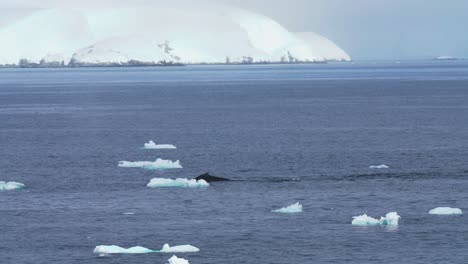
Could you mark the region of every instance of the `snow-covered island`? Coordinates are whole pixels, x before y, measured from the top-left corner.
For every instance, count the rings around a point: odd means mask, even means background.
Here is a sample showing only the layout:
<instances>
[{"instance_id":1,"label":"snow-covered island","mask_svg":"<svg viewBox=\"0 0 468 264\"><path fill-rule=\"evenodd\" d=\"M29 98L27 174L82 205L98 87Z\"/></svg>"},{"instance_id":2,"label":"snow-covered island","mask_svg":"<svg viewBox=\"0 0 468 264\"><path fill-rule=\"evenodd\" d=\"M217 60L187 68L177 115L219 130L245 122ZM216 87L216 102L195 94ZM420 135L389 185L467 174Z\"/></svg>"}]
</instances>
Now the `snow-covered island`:
<instances>
[{"instance_id":1,"label":"snow-covered island","mask_svg":"<svg viewBox=\"0 0 468 264\"><path fill-rule=\"evenodd\" d=\"M107 6L93 9L84 7L70 8L60 6L45 8L26 8L20 11L14 10L0 10L0 17L7 11L10 18L0 22L0 66L7 67L73 67L96 66L173 66L191 64L244 64L267 63L321 63L329 61L351 61L350 56L343 50L330 40L313 32L290 32L271 18L252 12L222 5L206 10L195 5L180 8L154 5L116 6ZM16 17L12 12L19 12Z\"/></svg>"}]
</instances>

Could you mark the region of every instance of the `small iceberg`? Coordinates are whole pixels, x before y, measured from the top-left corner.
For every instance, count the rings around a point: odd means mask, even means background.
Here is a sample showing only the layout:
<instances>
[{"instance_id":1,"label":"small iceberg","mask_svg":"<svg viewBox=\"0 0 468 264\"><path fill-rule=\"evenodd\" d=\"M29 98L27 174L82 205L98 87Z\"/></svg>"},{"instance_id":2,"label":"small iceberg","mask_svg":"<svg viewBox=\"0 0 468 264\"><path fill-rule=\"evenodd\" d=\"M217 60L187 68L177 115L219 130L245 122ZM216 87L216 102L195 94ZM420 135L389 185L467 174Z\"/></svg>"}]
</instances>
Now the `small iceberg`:
<instances>
[{"instance_id":1,"label":"small iceberg","mask_svg":"<svg viewBox=\"0 0 468 264\"><path fill-rule=\"evenodd\" d=\"M170 160L166 160L160 159L158 158L155 162L149 161L137 161L133 162L129 161L120 161L118 165L119 167L130 168L141 168L153 170L174 169L179 169L183 168L181 165L179 160L178 160L174 162Z\"/></svg>"},{"instance_id":2,"label":"small iceberg","mask_svg":"<svg viewBox=\"0 0 468 264\"><path fill-rule=\"evenodd\" d=\"M102 255L113 254L143 254L154 253L159 252L144 247L136 246L135 247L125 248L113 245L111 246L104 245L100 245L95 248L93 252L94 253Z\"/></svg>"},{"instance_id":3,"label":"small iceberg","mask_svg":"<svg viewBox=\"0 0 468 264\"><path fill-rule=\"evenodd\" d=\"M436 215L462 215L463 213L463 211L462 210L458 208L444 207L437 207L439 208L435 208L429 211L429 214Z\"/></svg>"},{"instance_id":4,"label":"small iceberg","mask_svg":"<svg viewBox=\"0 0 468 264\"><path fill-rule=\"evenodd\" d=\"M189 253L198 252L201 250L191 245L185 245L175 246L171 247L169 244L165 244L161 250L160 251L160 252L165 253Z\"/></svg>"},{"instance_id":5,"label":"small iceberg","mask_svg":"<svg viewBox=\"0 0 468 264\"><path fill-rule=\"evenodd\" d=\"M177 149L176 146L169 144L157 144L152 140L148 141L150 142L144 144L144 149Z\"/></svg>"},{"instance_id":6,"label":"small iceberg","mask_svg":"<svg viewBox=\"0 0 468 264\"><path fill-rule=\"evenodd\" d=\"M174 255L175 256L173 256L168 260L169 262L169 264L189 264L189 261L185 259L181 258L178 258L178 257Z\"/></svg>"},{"instance_id":7,"label":"small iceberg","mask_svg":"<svg viewBox=\"0 0 468 264\"><path fill-rule=\"evenodd\" d=\"M0 191L7 191L20 190L25 188L26 186L24 184L16 182L8 182L0 181Z\"/></svg>"},{"instance_id":8,"label":"small iceberg","mask_svg":"<svg viewBox=\"0 0 468 264\"><path fill-rule=\"evenodd\" d=\"M188 179L180 179L182 178L177 179L155 178L153 178L147 185L147 187L154 188L178 187L189 188L206 187L210 187L209 183L204 180Z\"/></svg>"},{"instance_id":9,"label":"small iceberg","mask_svg":"<svg viewBox=\"0 0 468 264\"><path fill-rule=\"evenodd\" d=\"M96 246L93 253L102 255L115 254L137 254L160 253L186 253L199 252L200 250L194 246L188 245L183 245L171 247L166 243L161 250L154 250L139 246L132 247L128 248L124 248L119 246L111 245L104 245Z\"/></svg>"},{"instance_id":10,"label":"small iceberg","mask_svg":"<svg viewBox=\"0 0 468 264\"><path fill-rule=\"evenodd\" d=\"M363 226L381 225L388 226L397 226L400 218L402 218L395 212L389 212L385 217L381 217L379 220L368 216L366 214L358 216L353 217L352 224L352 225Z\"/></svg>"},{"instance_id":11,"label":"small iceberg","mask_svg":"<svg viewBox=\"0 0 468 264\"><path fill-rule=\"evenodd\" d=\"M287 207L282 208L280 209L274 210L271 212L277 213L290 214L294 213L298 213L302 212L302 206L299 202L297 203L296 203Z\"/></svg>"},{"instance_id":12,"label":"small iceberg","mask_svg":"<svg viewBox=\"0 0 468 264\"><path fill-rule=\"evenodd\" d=\"M389 169L390 167L384 164L380 165L373 165L368 168L372 169Z\"/></svg>"}]
</instances>

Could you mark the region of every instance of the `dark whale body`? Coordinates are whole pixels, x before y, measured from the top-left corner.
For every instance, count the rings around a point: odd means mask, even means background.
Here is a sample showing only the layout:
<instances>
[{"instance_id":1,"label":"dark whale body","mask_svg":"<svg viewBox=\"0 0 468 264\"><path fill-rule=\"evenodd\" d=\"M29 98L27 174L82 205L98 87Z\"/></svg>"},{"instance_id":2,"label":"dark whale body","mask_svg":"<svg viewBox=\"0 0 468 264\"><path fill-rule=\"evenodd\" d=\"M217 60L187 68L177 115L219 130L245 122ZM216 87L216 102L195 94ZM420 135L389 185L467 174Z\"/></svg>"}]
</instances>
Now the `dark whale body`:
<instances>
[{"instance_id":1,"label":"dark whale body","mask_svg":"<svg viewBox=\"0 0 468 264\"><path fill-rule=\"evenodd\" d=\"M195 178L197 181L200 180L204 180L209 183L209 182L226 181L230 181L229 179L215 176L210 175L209 173L205 173Z\"/></svg>"}]
</instances>

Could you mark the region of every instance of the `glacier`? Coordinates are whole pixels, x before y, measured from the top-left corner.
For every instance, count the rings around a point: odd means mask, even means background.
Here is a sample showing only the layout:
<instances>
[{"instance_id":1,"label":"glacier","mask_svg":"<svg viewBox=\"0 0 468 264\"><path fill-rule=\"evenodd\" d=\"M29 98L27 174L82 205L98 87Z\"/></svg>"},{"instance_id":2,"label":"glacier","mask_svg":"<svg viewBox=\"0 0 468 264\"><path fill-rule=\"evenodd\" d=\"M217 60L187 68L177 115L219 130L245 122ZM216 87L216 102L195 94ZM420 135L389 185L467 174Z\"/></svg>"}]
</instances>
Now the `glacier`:
<instances>
[{"instance_id":1,"label":"glacier","mask_svg":"<svg viewBox=\"0 0 468 264\"><path fill-rule=\"evenodd\" d=\"M181 258L178 258L178 257L174 255L175 256L173 256L168 260L169 264L189 264L189 261L185 259Z\"/></svg>"},{"instance_id":2,"label":"glacier","mask_svg":"<svg viewBox=\"0 0 468 264\"><path fill-rule=\"evenodd\" d=\"M363 226L381 225L388 226L398 226L399 220L401 217L395 212L391 212L385 215L385 217L381 217L380 219L376 219L371 217L366 214L358 216L354 216L352 221L352 225Z\"/></svg>"},{"instance_id":3,"label":"glacier","mask_svg":"<svg viewBox=\"0 0 468 264\"><path fill-rule=\"evenodd\" d=\"M24 184L16 182L8 182L0 181L0 191L7 191L20 190L25 188L26 186Z\"/></svg>"},{"instance_id":4,"label":"glacier","mask_svg":"<svg viewBox=\"0 0 468 264\"><path fill-rule=\"evenodd\" d=\"M296 203L287 207L282 208L280 209L274 210L271 212L287 214L298 213L302 212L302 206L299 202L297 203Z\"/></svg>"},{"instance_id":5,"label":"glacier","mask_svg":"<svg viewBox=\"0 0 468 264\"><path fill-rule=\"evenodd\" d=\"M198 180L198 181L194 179L189 180L187 179L180 179L182 178L177 179L153 178L147 185L147 187L154 188L176 187L190 188L203 187L208 187L209 183L202 179L203 180Z\"/></svg>"},{"instance_id":6,"label":"glacier","mask_svg":"<svg viewBox=\"0 0 468 264\"><path fill-rule=\"evenodd\" d=\"M458 208L444 207L438 207L429 211L429 214L436 215L462 215L463 213L463 211L462 210Z\"/></svg>"},{"instance_id":7,"label":"glacier","mask_svg":"<svg viewBox=\"0 0 468 264\"><path fill-rule=\"evenodd\" d=\"M210 8L194 5L162 4L147 0L144 5L138 5L129 1L119 5L102 4L92 8L85 5L67 6L58 2L39 8L22 7L25 11L16 16L11 15L0 26L0 65L9 66L64 66L127 65L196 64L211 63L215 64L234 63L238 64L343 61L350 61L352 57L330 40L313 32L291 32L269 17L242 9L215 3L210 4ZM12 10L0 8L0 16L5 16Z\"/></svg>"},{"instance_id":8,"label":"glacier","mask_svg":"<svg viewBox=\"0 0 468 264\"><path fill-rule=\"evenodd\" d=\"M157 160L153 161L120 161L118 165L119 167L128 168L141 168L153 170L175 169L179 169L183 168L181 165L179 160L175 161L168 160L164 160L159 158Z\"/></svg>"},{"instance_id":9,"label":"glacier","mask_svg":"<svg viewBox=\"0 0 468 264\"><path fill-rule=\"evenodd\" d=\"M144 149L176 149L176 146L175 146L171 144L157 144L152 140L148 141L150 142L144 144Z\"/></svg>"}]
</instances>

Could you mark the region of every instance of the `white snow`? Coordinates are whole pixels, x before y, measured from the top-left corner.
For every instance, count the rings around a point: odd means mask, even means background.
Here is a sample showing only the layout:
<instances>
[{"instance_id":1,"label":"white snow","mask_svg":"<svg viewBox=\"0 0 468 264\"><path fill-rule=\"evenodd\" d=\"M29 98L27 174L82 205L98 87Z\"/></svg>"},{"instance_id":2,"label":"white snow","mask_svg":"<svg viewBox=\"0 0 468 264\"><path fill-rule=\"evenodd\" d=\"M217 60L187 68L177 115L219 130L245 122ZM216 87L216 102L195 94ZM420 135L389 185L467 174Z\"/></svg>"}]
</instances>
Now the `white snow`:
<instances>
[{"instance_id":1,"label":"white snow","mask_svg":"<svg viewBox=\"0 0 468 264\"><path fill-rule=\"evenodd\" d=\"M373 165L368 168L372 169L389 169L390 167L384 164L380 165Z\"/></svg>"},{"instance_id":2,"label":"white snow","mask_svg":"<svg viewBox=\"0 0 468 264\"><path fill-rule=\"evenodd\" d=\"M164 61L187 63L225 63L228 57L231 62L239 63L247 61L260 62L302 61L307 62L331 60L335 61L350 60L349 55L331 41L312 32L302 33L292 33L272 19L256 13L218 4L210 4L210 8L203 8L202 4L196 4L180 6L169 3L164 4L147 1L145 5L139 5L128 1L121 5L102 4L100 8L90 8L85 5L74 8L70 8L58 1L42 8L28 9L17 16L8 16L9 9L0 10L0 17L7 17L0 25L0 64L18 64L21 59L26 59L30 62L38 63L43 59L47 62L58 62L84 64L121 64L135 61L149 63Z\"/></svg>"},{"instance_id":3,"label":"white snow","mask_svg":"<svg viewBox=\"0 0 468 264\"><path fill-rule=\"evenodd\" d=\"M20 190L25 188L26 186L24 184L16 182L8 182L0 181L0 191L5 191Z\"/></svg>"},{"instance_id":4,"label":"white snow","mask_svg":"<svg viewBox=\"0 0 468 264\"><path fill-rule=\"evenodd\" d=\"M462 210L458 208L444 207L438 207L429 211L429 214L438 215L459 215L463 214L463 212Z\"/></svg>"},{"instance_id":5,"label":"white snow","mask_svg":"<svg viewBox=\"0 0 468 264\"><path fill-rule=\"evenodd\" d=\"M179 160L175 161L159 159L159 157L155 162L149 161L120 161L118 165L119 167L130 168L140 168L156 170L169 169L176 169L183 168L180 164Z\"/></svg>"},{"instance_id":6,"label":"white snow","mask_svg":"<svg viewBox=\"0 0 468 264\"><path fill-rule=\"evenodd\" d=\"M363 226L376 225L393 226L397 226L400 218L402 218L395 212L391 212L385 215L385 217L381 217L380 219L376 219L371 217L366 214L358 216L353 217L352 224L353 225Z\"/></svg>"},{"instance_id":7,"label":"white snow","mask_svg":"<svg viewBox=\"0 0 468 264\"><path fill-rule=\"evenodd\" d=\"M175 187L191 188L202 187L207 187L210 185L204 180L198 180L198 181L194 179L188 180L190 179L180 179L182 178L176 179L154 178L147 184L148 187L153 188Z\"/></svg>"},{"instance_id":8,"label":"white snow","mask_svg":"<svg viewBox=\"0 0 468 264\"><path fill-rule=\"evenodd\" d=\"M168 260L169 262L169 264L189 264L189 261L185 259L181 258L178 258L178 257L174 255L175 256L173 256Z\"/></svg>"},{"instance_id":9,"label":"white snow","mask_svg":"<svg viewBox=\"0 0 468 264\"><path fill-rule=\"evenodd\" d=\"M302 206L299 202L297 203L296 203L287 207L281 208L282 209L273 210L272 212L278 213L289 214L294 213L298 213L302 212Z\"/></svg>"},{"instance_id":10,"label":"white snow","mask_svg":"<svg viewBox=\"0 0 468 264\"><path fill-rule=\"evenodd\" d=\"M171 247L169 244L165 244L160 251L160 252L167 253L189 253L198 252L201 250L191 245L185 245L175 246Z\"/></svg>"},{"instance_id":11,"label":"white snow","mask_svg":"<svg viewBox=\"0 0 468 264\"><path fill-rule=\"evenodd\" d=\"M157 144L152 140L148 141L150 142L144 144L144 148L147 149L176 149L176 146L175 146L171 144Z\"/></svg>"},{"instance_id":12,"label":"white snow","mask_svg":"<svg viewBox=\"0 0 468 264\"><path fill-rule=\"evenodd\" d=\"M110 246L106 245L99 245L101 246L96 246L93 252L97 254L104 254L102 255L111 254L142 254L153 253L158 252L144 247L138 246L128 248L124 248L119 246L111 245Z\"/></svg>"}]
</instances>

